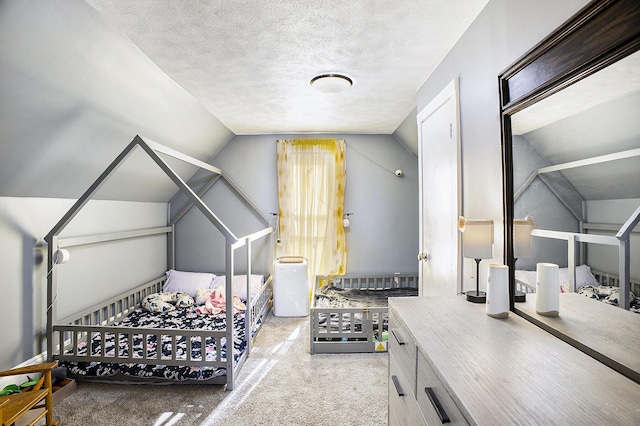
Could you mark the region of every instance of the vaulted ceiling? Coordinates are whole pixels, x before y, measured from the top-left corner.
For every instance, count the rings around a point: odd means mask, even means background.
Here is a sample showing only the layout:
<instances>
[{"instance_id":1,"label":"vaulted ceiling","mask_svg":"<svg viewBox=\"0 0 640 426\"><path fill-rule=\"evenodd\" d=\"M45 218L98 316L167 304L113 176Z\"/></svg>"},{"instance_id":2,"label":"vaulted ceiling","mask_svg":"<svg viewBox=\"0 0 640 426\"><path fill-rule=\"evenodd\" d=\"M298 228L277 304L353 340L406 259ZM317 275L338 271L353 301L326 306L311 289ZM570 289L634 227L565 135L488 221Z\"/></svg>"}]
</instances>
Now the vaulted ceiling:
<instances>
[{"instance_id":1,"label":"vaulted ceiling","mask_svg":"<svg viewBox=\"0 0 640 426\"><path fill-rule=\"evenodd\" d=\"M0 6L0 196L20 196L77 198L137 134L207 162L236 135L298 132L394 134L402 122L416 112L416 91L489 0L410 0L364 1L248 0L88 0L4 0ZM134 156L110 185L102 189L102 198L166 201L175 190L157 183L161 176L144 165L146 159ZM314 75L326 72L343 72L352 78L353 86L343 93L315 92L308 83ZM126 184L132 180L159 188L155 196ZM177 170L189 178L191 169Z\"/></svg>"},{"instance_id":2,"label":"vaulted ceiling","mask_svg":"<svg viewBox=\"0 0 640 426\"><path fill-rule=\"evenodd\" d=\"M236 135L281 132L329 132L391 134L416 106L416 91L487 2L487 0L426 0L346 1L272 0L268 1L192 0L155 1L151 0L87 0L107 22L137 45L146 55L175 81L195 97ZM353 80L353 87L342 93L324 93L314 90L309 83L316 74L342 72Z\"/></svg>"}]
</instances>

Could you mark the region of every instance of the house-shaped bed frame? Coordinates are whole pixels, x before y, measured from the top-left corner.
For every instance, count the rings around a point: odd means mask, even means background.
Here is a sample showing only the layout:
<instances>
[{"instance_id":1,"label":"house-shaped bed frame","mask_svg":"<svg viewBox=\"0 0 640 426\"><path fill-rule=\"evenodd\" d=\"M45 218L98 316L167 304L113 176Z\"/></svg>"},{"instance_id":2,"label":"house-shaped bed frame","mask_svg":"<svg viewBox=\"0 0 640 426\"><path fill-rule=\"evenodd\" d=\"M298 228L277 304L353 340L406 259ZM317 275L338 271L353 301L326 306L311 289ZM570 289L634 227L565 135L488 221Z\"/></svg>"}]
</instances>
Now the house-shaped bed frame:
<instances>
[{"instance_id":1,"label":"house-shaped bed frame","mask_svg":"<svg viewBox=\"0 0 640 426\"><path fill-rule=\"evenodd\" d=\"M619 306L628 310L630 306L630 292L640 296L639 290L635 284L632 286L630 275L630 236L640 221L640 206L632 213L625 223L618 228L614 225L592 224L587 223L583 215L583 209L575 206L576 202L585 203L577 192L568 190L572 185L562 180L546 178L547 174L573 168L608 162L612 162L640 156L640 148L604 155L545 167L535 170L514 194L514 202L520 197L536 178L541 180L580 223L580 229L584 231L593 230L617 231L615 236L611 236L538 229L532 230L532 236L567 241L567 253L569 278L570 284L569 291L573 293L576 289L576 265L584 262L583 254L580 250L580 243L588 243L618 247L618 277L614 278L614 284L621 288ZM575 195L570 199L567 194Z\"/></svg>"},{"instance_id":2,"label":"house-shaped bed frame","mask_svg":"<svg viewBox=\"0 0 640 426\"><path fill-rule=\"evenodd\" d=\"M56 250L68 247L163 234L167 234L167 269L175 268L175 224L195 205L226 239L225 261L226 281L226 295L233 295L234 254L237 249L245 246L247 263L247 294L250 295L251 258L252 242L270 235L273 242L273 228L269 226L259 231L239 238L211 211L201 197L221 176L268 225L270 220L259 208L222 170L165 146L136 136L133 140L112 162L45 237L48 247L47 308L47 357L52 361L57 350L57 358L65 359L64 348L75 346L79 335L88 338L94 331L123 318L137 306L145 295L161 290L162 281L158 280L139 287L131 293L111 299L101 308L89 309L73 318L59 319L57 313L57 287ZM178 214L168 220L168 226L113 233L60 239L60 234L116 170L137 148L141 148L174 183L182 194L186 195L189 201ZM226 389L232 391L234 379L251 349L255 317L264 315L269 309L269 295L264 290L254 299L261 299L259 304L248 306L245 319L246 350L234 366L233 344L227 345L226 362ZM194 192L185 181L176 174L160 154L166 155L198 167L213 174L198 193ZM141 359L117 355L115 362L127 362L170 365L210 365L203 360L177 359L174 350L173 359ZM218 342L224 337L228 343L234 341L233 312L233 296L226 298L226 335L219 335ZM113 358L90 357L84 356L82 361L114 362ZM184 330L176 330L172 337L188 335ZM216 366L221 365L219 352ZM197 338L211 337L203 335ZM118 328L110 327L112 331Z\"/></svg>"}]
</instances>

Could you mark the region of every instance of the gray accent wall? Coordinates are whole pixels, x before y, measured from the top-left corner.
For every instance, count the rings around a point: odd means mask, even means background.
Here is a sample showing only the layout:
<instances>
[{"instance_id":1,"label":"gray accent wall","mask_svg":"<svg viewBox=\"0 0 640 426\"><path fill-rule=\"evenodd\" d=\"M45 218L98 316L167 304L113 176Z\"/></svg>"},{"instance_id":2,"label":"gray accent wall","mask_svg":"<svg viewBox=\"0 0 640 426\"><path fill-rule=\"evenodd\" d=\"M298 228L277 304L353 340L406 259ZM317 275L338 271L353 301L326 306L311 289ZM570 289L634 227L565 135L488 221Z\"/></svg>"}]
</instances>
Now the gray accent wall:
<instances>
[{"instance_id":1,"label":"gray accent wall","mask_svg":"<svg viewBox=\"0 0 640 426\"><path fill-rule=\"evenodd\" d=\"M76 0L36 1L11 0L0 4L0 132L0 197L38 197L77 198L137 134L205 161L209 159L233 137L232 133L195 98L172 80L128 39L108 25L100 14L85 2ZM144 156L132 156L108 185L100 191L97 198L117 200L167 202L175 191L173 184L160 173L155 173Z\"/></svg>"},{"instance_id":2,"label":"gray accent wall","mask_svg":"<svg viewBox=\"0 0 640 426\"><path fill-rule=\"evenodd\" d=\"M418 202L417 159L391 135L286 135L237 136L213 159L212 164L223 169L266 214L278 212L276 156L276 139L329 137L347 140L347 179L345 197L345 212L351 213L350 227L346 229L347 247L347 273L417 273L418 227ZM202 215L192 209L177 226L177 267L181 269L214 272L224 270L224 241L215 230L206 229ZM238 237L256 231L267 225L241 203L230 188L223 182L218 182L203 198ZM254 256L257 260L256 272L270 271L270 245L257 245ZM404 177L397 177L394 173L396 169L403 169ZM244 270L244 260L240 260L237 270Z\"/></svg>"},{"instance_id":3,"label":"gray accent wall","mask_svg":"<svg viewBox=\"0 0 640 426\"><path fill-rule=\"evenodd\" d=\"M417 116L417 111L415 107L398 127L393 134L407 149L417 157L418 155L418 139Z\"/></svg>"},{"instance_id":4,"label":"gray accent wall","mask_svg":"<svg viewBox=\"0 0 640 426\"><path fill-rule=\"evenodd\" d=\"M514 217L521 219L532 215L536 221L536 228L572 232L580 232L579 222L562 203L546 184L539 179L535 179L514 204ZM544 158L535 150L531 146L524 137L515 135L513 139L514 177L514 185L516 189L520 188L530 175L539 168L550 165L549 161ZM567 242L542 238L534 238L532 242L533 246L533 256L529 258L518 259L516 265L517 269L530 270L535 270L537 262L548 262L555 263L562 267L567 267Z\"/></svg>"}]
</instances>

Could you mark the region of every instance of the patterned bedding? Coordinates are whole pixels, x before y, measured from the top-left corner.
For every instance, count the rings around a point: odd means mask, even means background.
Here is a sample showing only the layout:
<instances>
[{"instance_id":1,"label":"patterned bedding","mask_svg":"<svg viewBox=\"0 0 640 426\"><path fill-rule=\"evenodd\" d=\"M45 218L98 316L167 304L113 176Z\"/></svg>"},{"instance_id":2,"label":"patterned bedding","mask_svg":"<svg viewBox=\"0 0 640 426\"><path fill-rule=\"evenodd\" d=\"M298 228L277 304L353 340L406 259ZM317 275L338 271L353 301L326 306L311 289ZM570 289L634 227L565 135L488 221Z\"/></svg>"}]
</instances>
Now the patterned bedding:
<instances>
[{"instance_id":1,"label":"patterned bedding","mask_svg":"<svg viewBox=\"0 0 640 426\"><path fill-rule=\"evenodd\" d=\"M611 305L617 306L619 305L620 289L619 287L607 286L599 286L586 286L579 288L578 293L586 297L598 300ZM637 313L640 313L640 298L636 298L633 293L629 293L630 303L630 311Z\"/></svg>"},{"instance_id":2,"label":"patterned bedding","mask_svg":"<svg viewBox=\"0 0 640 426\"><path fill-rule=\"evenodd\" d=\"M379 308L388 307L388 297L395 297L418 296L418 288L400 288L373 290L344 289L331 285L321 287L316 291L314 308L340 309ZM329 314L319 313L319 327L335 331L348 332L352 330L359 333L363 331L363 324L365 320L370 320L373 331L378 336L380 332L387 331L388 314L381 314L382 318L376 318L367 312L333 312ZM382 324L382 330L379 329Z\"/></svg>"},{"instance_id":3,"label":"patterned bedding","mask_svg":"<svg viewBox=\"0 0 640 426\"><path fill-rule=\"evenodd\" d=\"M140 378L155 378L180 381L191 380L205 380L226 374L225 368L162 365L102 363L98 362L73 362L63 361L60 365L68 368L70 374L77 377L106 377L118 374ZM160 313L151 312L138 308L122 321L113 325L121 327L166 328L190 330L197 329L202 330L225 331L226 314L200 314L196 312L196 306L187 308ZM235 337L234 348L234 362L236 362L246 347L246 341L244 337L244 314L234 314ZM155 356L157 349L155 336L148 336L148 342L143 342L142 335L138 334L133 337L134 351L142 357L144 343L149 351L149 356ZM214 337L206 341L205 355L207 360L215 361L216 357ZM161 344L162 356L171 357L172 345L169 337L163 337ZM105 346L107 355L113 355L116 349L114 333L107 336ZM186 346L185 337L181 336L176 342L177 357L186 356ZM192 348L192 358L201 358L202 348L199 341L194 341ZM122 354L128 351L127 337L121 335L118 349ZM100 354L101 343L96 337L91 340L92 354ZM223 337L221 359L226 361L226 343ZM87 353L86 343L80 343L79 356Z\"/></svg>"},{"instance_id":4,"label":"patterned bedding","mask_svg":"<svg viewBox=\"0 0 640 426\"><path fill-rule=\"evenodd\" d=\"M384 307L388 306L388 297L394 297L417 296L418 292L417 288L398 288L374 290L346 289L342 289L332 285L320 287L316 292L315 297L315 308L348 308L352 307L356 308L365 307Z\"/></svg>"}]
</instances>

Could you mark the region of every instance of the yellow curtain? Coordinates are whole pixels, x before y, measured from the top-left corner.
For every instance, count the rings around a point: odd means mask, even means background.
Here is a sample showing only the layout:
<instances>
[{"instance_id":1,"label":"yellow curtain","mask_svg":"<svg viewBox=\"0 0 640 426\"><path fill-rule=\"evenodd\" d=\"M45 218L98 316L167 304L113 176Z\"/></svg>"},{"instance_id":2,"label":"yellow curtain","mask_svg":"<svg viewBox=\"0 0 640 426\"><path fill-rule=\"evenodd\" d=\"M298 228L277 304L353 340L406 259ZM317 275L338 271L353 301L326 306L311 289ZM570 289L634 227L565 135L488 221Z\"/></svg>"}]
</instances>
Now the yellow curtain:
<instances>
[{"instance_id":1,"label":"yellow curtain","mask_svg":"<svg viewBox=\"0 0 640 426\"><path fill-rule=\"evenodd\" d=\"M277 140L278 197L280 222L279 227L281 243L278 250L278 256L304 256L309 262L310 279L317 275L337 275L344 274L346 270L346 255L345 234L342 221L346 178L345 159L345 141L333 139L294 139L294 140Z\"/></svg>"}]
</instances>

